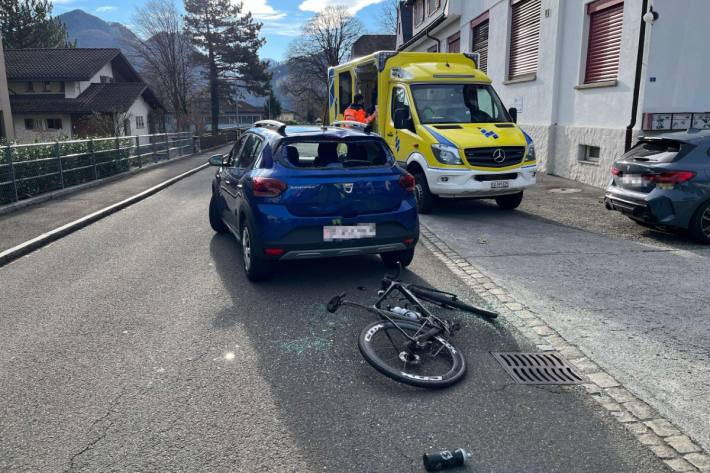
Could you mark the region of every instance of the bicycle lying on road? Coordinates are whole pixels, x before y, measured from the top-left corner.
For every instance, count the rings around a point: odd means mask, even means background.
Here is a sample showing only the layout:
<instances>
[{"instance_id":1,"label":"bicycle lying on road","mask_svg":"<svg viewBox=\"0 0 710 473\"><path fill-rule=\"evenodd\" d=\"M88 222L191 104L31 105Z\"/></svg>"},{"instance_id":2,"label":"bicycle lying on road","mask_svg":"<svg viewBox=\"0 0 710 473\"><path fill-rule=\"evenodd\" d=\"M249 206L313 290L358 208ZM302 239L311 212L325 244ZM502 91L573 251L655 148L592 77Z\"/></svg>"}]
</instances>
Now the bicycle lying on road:
<instances>
[{"instance_id":1,"label":"bicycle lying on road","mask_svg":"<svg viewBox=\"0 0 710 473\"><path fill-rule=\"evenodd\" d=\"M381 320L371 323L362 330L358 340L360 352L371 365L383 374L397 381L414 386L429 388L441 388L449 386L462 379L466 371L465 357L451 342L451 338L460 328L460 324L440 318L432 313L424 306L425 302L447 309L458 309L490 320L497 317L498 313L464 303L454 294L432 288L400 282L401 265L396 275L383 278L376 303L370 306L346 300L344 292L328 301L327 310L333 313L343 306L350 306L366 310L378 316ZM387 305L387 301L398 296L404 307Z\"/></svg>"}]
</instances>

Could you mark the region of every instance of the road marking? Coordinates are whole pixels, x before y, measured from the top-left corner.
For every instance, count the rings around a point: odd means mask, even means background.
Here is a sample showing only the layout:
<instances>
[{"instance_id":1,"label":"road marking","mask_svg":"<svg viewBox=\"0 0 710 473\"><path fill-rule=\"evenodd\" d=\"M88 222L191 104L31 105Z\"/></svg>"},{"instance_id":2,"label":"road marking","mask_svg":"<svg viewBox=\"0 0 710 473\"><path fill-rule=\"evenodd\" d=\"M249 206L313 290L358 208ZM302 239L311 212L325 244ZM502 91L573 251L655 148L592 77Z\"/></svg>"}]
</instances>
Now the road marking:
<instances>
[{"instance_id":1,"label":"road marking","mask_svg":"<svg viewBox=\"0 0 710 473\"><path fill-rule=\"evenodd\" d=\"M15 260L89 225L140 201L209 166L209 162L201 165L165 181L137 194L81 218L68 223L4 251L0 253L0 268Z\"/></svg>"},{"instance_id":2,"label":"road marking","mask_svg":"<svg viewBox=\"0 0 710 473\"><path fill-rule=\"evenodd\" d=\"M693 472L706 471L710 461L710 455L695 444L675 426L621 384L540 318L529 308L515 299L508 291L497 285L479 269L453 250L420 221L420 241L428 249L472 290L486 302L492 305L502 318L518 329L521 334L541 350L552 348L558 351L592 382L583 385L587 393L606 410L657 457L674 471L683 472ZM693 454L685 446L689 442L693 445ZM688 442L676 441L679 434ZM667 448L659 450L659 444ZM649 437L654 438L653 442L649 442Z\"/></svg>"}]
</instances>

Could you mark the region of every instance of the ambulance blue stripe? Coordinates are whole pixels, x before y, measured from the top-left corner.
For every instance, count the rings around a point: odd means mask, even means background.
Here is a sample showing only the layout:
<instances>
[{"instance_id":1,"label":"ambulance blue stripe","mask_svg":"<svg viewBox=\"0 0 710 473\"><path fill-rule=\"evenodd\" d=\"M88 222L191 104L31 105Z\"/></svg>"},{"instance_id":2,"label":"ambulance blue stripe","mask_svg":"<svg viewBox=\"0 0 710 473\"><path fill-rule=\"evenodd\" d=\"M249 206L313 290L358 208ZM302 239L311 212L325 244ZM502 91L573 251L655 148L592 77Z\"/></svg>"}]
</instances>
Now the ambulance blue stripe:
<instances>
[{"instance_id":1,"label":"ambulance blue stripe","mask_svg":"<svg viewBox=\"0 0 710 473\"><path fill-rule=\"evenodd\" d=\"M425 129L430 132L439 143L442 144L454 147L458 147L452 142L446 138L442 135L435 131L430 127L425 125Z\"/></svg>"}]
</instances>

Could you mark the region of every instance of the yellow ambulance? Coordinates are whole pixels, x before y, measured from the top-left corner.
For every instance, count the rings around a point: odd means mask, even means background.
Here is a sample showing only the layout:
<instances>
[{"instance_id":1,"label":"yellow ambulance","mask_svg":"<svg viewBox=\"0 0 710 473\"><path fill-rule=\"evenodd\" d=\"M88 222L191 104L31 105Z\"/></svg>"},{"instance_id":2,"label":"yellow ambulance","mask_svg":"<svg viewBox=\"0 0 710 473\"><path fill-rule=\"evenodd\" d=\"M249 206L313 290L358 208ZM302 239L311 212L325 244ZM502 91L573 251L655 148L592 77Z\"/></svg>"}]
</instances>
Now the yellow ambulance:
<instances>
[{"instance_id":1,"label":"yellow ambulance","mask_svg":"<svg viewBox=\"0 0 710 473\"><path fill-rule=\"evenodd\" d=\"M516 125L517 111L513 109L506 110L491 84L490 78L477 68L477 54L380 51L329 69L329 119L331 123L343 120L343 114L357 93L363 94L365 110L377 114L372 128L386 140L399 163L415 176L417 203L421 213L430 212L437 200L455 198L493 198L502 209L514 209L520 204L524 190L536 183L536 162L533 142L529 136Z\"/></svg>"}]
</instances>

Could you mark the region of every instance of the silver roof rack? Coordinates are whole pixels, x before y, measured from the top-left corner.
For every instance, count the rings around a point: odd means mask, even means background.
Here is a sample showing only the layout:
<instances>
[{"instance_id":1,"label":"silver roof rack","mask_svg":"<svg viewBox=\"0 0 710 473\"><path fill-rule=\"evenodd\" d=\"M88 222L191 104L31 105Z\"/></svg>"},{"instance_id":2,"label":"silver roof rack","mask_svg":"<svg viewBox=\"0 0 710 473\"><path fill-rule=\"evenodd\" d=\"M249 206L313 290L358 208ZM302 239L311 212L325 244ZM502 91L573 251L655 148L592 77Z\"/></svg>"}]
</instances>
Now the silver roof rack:
<instances>
[{"instance_id":1,"label":"silver roof rack","mask_svg":"<svg viewBox=\"0 0 710 473\"><path fill-rule=\"evenodd\" d=\"M347 128L354 128L364 132L365 133L370 134L373 128L371 124L367 124L356 121L348 120L343 120L339 121L336 121L330 124L334 127Z\"/></svg>"},{"instance_id":2,"label":"silver roof rack","mask_svg":"<svg viewBox=\"0 0 710 473\"><path fill-rule=\"evenodd\" d=\"M260 128L266 128L275 131L281 135L285 137L285 130L287 125L285 123L275 120L261 120L254 123L254 126Z\"/></svg>"}]
</instances>

